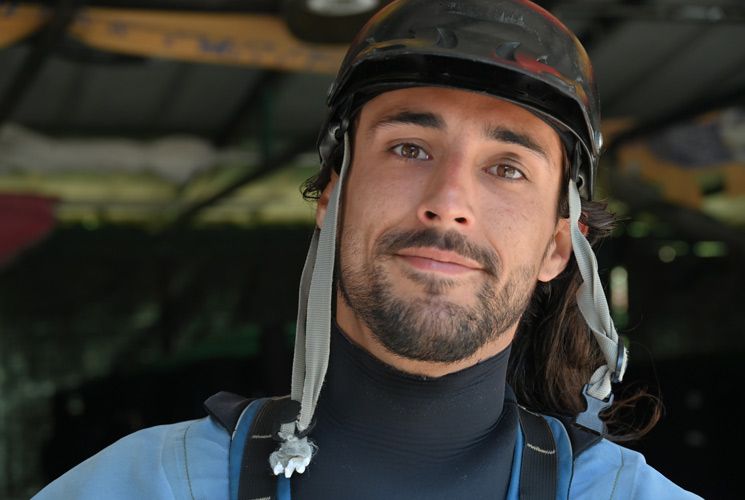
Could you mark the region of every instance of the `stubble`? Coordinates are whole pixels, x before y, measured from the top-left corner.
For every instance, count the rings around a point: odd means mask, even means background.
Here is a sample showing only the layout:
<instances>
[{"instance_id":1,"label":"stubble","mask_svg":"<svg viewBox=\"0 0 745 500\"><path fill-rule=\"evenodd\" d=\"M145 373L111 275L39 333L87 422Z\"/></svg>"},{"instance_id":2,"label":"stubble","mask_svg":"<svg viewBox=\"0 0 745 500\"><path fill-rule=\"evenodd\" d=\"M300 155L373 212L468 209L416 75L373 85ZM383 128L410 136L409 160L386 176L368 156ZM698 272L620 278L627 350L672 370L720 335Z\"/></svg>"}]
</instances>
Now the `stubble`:
<instances>
[{"instance_id":1,"label":"stubble","mask_svg":"<svg viewBox=\"0 0 745 500\"><path fill-rule=\"evenodd\" d=\"M462 234L455 231L441 232L431 228L417 231L391 231L381 236L376 243L372 262L365 262L360 258L361 246L352 233L342 238L339 265L339 287L345 301L383 346L393 353L408 359L433 362L456 362L470 357L486 344L497 339L517 323L527 306L535 286L535 270L530 267L516 268L505 277L498 258L493 251L471 244ZM421 286L422 292L412 297L400 296L393 287L384 263L399 250L417 247L431 247L455 252L478 262L483 268L477 291L471 305L458 304L449 297L449 291L455 287L465 285L456 280L411 270L404 271L406 278Z\"/></svg>"}]
</instances>

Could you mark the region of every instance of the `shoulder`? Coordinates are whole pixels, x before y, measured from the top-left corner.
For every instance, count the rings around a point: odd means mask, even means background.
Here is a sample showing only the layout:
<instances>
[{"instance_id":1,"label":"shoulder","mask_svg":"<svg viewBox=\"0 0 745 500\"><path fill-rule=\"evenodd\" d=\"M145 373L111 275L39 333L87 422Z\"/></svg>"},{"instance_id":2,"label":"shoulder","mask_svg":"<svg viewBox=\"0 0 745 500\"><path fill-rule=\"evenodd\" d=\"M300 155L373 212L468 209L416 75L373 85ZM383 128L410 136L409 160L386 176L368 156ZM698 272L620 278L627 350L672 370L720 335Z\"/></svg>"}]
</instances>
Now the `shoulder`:
<instances>
[{"instance_id":1,"label":"shoulder","mask_svg":"<svg viewBox=\"0 0 745 500\"><path fill-rule=\"evenodd\" d=\"M679 487L646 463L643 455L604 439L595 445L590 447L574 460L574 470L570 490L570 498L615 499L695 499L700 497Z\"/></svg>"},{"instance_id":2,"label":"shoulder","mask_svg":"<svg viewBox=\"0 0 745 500\"><path fill-rule=\"evenodd\" d=\"M137 498L160 499L213 499L228 498L228 452L230 444L230 437L225 430L208 417L203 419L145 429L129 435L108 447L71 470L50 484L35 496L35 500L74 498L84 500L105 498L112 500Z\"/></svg>"}]
</instances>

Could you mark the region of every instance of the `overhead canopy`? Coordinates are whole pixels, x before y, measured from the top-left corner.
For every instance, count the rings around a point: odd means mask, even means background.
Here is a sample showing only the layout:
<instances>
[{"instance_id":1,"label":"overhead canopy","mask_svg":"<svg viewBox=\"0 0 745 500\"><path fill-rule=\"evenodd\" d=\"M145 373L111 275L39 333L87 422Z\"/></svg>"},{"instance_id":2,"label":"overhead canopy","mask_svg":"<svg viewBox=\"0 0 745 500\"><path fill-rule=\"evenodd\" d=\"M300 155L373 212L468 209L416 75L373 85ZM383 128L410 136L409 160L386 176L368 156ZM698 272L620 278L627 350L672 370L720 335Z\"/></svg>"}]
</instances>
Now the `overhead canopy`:
<instances>
[{"instance_id":1,"label":"overhead canopy","mask_svg":"<svg viewBox=\"0 0 745 500\"><path fill-rule=\"evenodd\" d=\"M275 15L263 14L163 11L96 7L80 8L68 29L69 36L95 49L130 55L174 59L193 62L252 66L278 70L335 74L346 47L338 45L304 43L291 35L285 23ZM0 14L0 48L9 46L41 30L53 14L53 10L41 5L22 5Z\"/></svg>"},{"instance_id":2,"label":"overhead canopy","mask_svg":"<svg viewBox=\"0 0 745 500\"><path fill-rule=\"evenodd\" d=\"M298 197L298 179L313 172L312 142L325 111L324 98L346 46L338 42L364 20L364 14L327 10L354 2L325 1L323 9L313 10L307 0L155 0L147 1L91 0L81 7L74 0L32 3L7 2L0 6L0 171L0 190L59 197L58 213L74 218L93 213L101 220L141 220L192 209L201 201L240 200L245 191L235 184L249 179L259 191L263 175L288 163L307 165L306 170L290 170L287 197ZM539 2L554 12L578 34L592 57L600 89L608 148L605 164L628 181L606 184L606 191L641 209L653 209L659 202L699 212L730 225L740 226L742 158L736 155L725 161L716 158L693 169L658 153L650 138L672 126L706 121L713 110L729 108L733 114L745 101L745 6L737 0L652 0L635 5L619 0L556 0ZM178 144L181 140L202 152L199 169L173 152L168 173L155 167L150 154L160 143ZM57 162L29 153L41 144L81 152L79 164L55 169ZM91 155L102 139L129 143L128 162ZM284 197L259 197L239 203L246 211L262 212L258 199L269 201ZM111 197L113 172L126 163L126 170L118 170L117 186L132 186ZM291 149L312 153L300 161L292 160ZM299 203L297 216L309 221L307 205ZM720 172L721 188L712 188L712 172ZM18 138L30 134L42 141L33 144ZM691 141L668 141L668 150ZM141 193L158 193L144 205ZM139 207L111 211L115 199L120 207ZM383 3L365 1L364 8Z\"/></svg>"}]
</instances>

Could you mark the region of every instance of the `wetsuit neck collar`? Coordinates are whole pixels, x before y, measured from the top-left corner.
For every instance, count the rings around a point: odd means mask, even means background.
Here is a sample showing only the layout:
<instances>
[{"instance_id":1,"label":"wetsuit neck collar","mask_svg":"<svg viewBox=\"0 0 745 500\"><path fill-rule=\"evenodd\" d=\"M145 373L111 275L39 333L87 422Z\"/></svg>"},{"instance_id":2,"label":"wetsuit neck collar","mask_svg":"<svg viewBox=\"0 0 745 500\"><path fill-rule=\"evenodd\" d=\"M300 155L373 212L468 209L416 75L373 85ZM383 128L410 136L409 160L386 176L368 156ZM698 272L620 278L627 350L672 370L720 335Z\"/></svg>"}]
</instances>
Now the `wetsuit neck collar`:
<instances>
[{"instance_id":1,"label":"wetsuit neck collar","mask_svg":"<svg viewBox=\"0 0 745 500\"><path fill-rule=\"evenodd\" d=\"M481 440L494 429L500 418L504 405L509 348L495 356L463 370L439 378L430 378L404 373L382 362L350 341L334 323L331 338L331 358L325 387L321 395L323 410L342 426L348 425L376 432L375 427L391 440L404 439L408 442L419 442L435 448L430 453L452 453Z\"/></svg>"}]
</instances>

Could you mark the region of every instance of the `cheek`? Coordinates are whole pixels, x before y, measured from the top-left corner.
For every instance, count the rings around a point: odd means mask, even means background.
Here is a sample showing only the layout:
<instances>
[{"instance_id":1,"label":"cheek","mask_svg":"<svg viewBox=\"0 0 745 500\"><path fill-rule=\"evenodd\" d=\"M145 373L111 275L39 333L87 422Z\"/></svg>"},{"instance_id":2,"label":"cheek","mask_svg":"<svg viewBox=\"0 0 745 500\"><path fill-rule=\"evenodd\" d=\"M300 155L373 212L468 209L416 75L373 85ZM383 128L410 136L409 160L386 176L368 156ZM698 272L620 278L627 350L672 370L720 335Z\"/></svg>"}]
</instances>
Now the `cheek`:
<instances>
[{"instance_id":1,"label":"cheek","mask_svg":"<svg viewBox=\"0 0 745 500\"><path fill-rule=\"evenodd\" d=\"M379 199L382 193L364 179L355 176L351 176L348 180L347 189L345 200L345 224L350 225L357 229L368 225L374 221L380 204L377 200Z\"/></svg>"},{"instance_id":2,"label":"cheek","mask_svg":"<svg viewBox=\"0 0 745 500\"><path fill-rule=\"evenodd\" d=\"M373 161L359 162L351 172L347 182L346 200L348 212L359 224L375 226L389 222L397 216L410 209L410 202L415 198L416 184L414 179L404 176L401 170L389 169L382 165L378 165Z\"/></svg>"},{"instance_id":3,"label":"cheek","mask_svg":"<svg viewBox=\"0 0 745 500\"><path fill-rule=\"evenodd\" d=\"M548 209L546 204L539 201L533 202L519 202L512 200L503 199L498 203L494 204L486 214L486 222L487 232L495 248L499 249L500 256L506 265L510 262L523 265L534 265L540 261L545 253L546 248L553 235L555 213Z\"/></svg>"},{"instance_id":4,"label":"cheek","mask_svg":"<svg viewBox=\"0 0 745 500\"><path fill-rule=\"evenodd\" d=\"M390 182L371 172L371 166L363 163L355 165L345 182L345 194L343 212L343 233L345 251L357 253L369 253L376 239L392 218L392 207L396 205L390 201L396 197Z\"/></svg>"}]
</instances>

